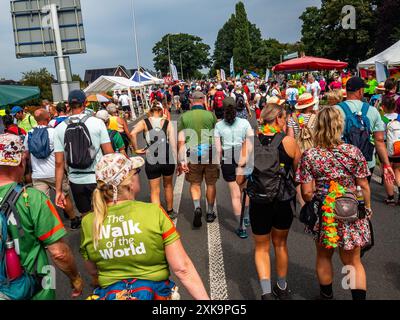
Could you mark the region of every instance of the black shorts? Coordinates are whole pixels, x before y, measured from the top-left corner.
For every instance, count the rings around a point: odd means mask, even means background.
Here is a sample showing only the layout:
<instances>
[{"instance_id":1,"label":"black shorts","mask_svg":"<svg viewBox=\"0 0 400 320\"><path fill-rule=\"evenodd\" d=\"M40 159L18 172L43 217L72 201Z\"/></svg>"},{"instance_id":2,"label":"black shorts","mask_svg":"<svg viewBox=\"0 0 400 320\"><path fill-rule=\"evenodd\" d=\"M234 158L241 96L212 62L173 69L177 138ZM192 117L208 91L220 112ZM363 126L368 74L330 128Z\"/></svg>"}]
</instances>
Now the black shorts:
<instances>
[{"instance_id":1,"label":"black shorts","mask_svg":"<svg viewBox=\"0 0 400 320\"><path fill-rule=\"evenodd\" d=\"M255 99L256 94L255 93L251 93L250 100L251 101L253 102Z\"/></svg>"},{"instance_id":2,"label":"black shorts","mask_svg":"<svg viewBox=\"0 0 400 320\"><path fill-rule=\"evenodd\" d=\"M249 211L252 230L254 235L266 235L270 234L273 228L279 230L289 230L292 224L294 218L292 209L290 201L286 202L276 202L271 204L257 203L250 201L250 211Z\"/></svg>"},{"instance_id":3,"label":"black shorts","mask_svg":"<svg viewBox=\"0 0 400 320\"><path fill-rule=\"evenodd\" d=\"M221 169L223 176L224 180L229 183L231 182L235 182L236 180L236 170L238 166L234 163L235 164L223 164L221 165Z\"/></svg>"},{"instance_id":4,"label":"black shorts","mask_svg":"<svg viewBox=\"0 0 400 320\"><path fill-rule=\"evenodd\" d=\"M81 214L85 214L93 211L92 203L92 197L93 193L97 186L97 184L75 184L71 182L70 181L70 186L71 190L74 200L76 206L78 210Z\"/></svg>"},{"instance_id":5,"label":"black shorts","mask_svg":"<svg viewBox=\"0 0 400 320\"><path fill-rule=\"evenodd\" d=\"M145 170L148 180L152 180L161 178L162 177L168 177L174 175L175 171L175 167L176 168L174 164L149 164L146 160L145 169Z\"/></svg>"},{"instance_id":6,"label":"black shorts","mask_svg":"<svg viewBox=\"0 0 400 320\"><path fill-rule=\"evenodd\" d=\"M215 111L215 115L218 120L222 120L224 117L224 112L223 108L215 108L214 113Z\"/></svg>"},{"instance_id":7,"label":"black shorts","mask_svg":"<svg viewBox=\"0 0 400 320\"><path fill-rule=\"evenodd\" d=\"M131 112L131 110L130 106L122 106L122 110L125 112Z\"/></svg>"}]
</instances>

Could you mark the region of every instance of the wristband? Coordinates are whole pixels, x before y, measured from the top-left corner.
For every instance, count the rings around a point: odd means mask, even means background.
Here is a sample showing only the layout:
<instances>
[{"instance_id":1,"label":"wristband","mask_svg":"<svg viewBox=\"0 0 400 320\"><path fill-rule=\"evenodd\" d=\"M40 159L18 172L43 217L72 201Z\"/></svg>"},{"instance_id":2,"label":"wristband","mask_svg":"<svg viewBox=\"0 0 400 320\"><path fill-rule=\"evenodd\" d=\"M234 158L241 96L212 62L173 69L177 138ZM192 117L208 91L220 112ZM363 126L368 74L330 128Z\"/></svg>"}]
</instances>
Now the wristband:
<instances>
[{"instance_id":1,"label":"wristband","mask_svg":"<svg viewBox=\"0 0 400 320\"><path fill-rule=\"evenodd\" d=\"M387 169L391 168L391 165L386 164L382 166L384 167L382 168Z\"/></svg>"}]
</instances>

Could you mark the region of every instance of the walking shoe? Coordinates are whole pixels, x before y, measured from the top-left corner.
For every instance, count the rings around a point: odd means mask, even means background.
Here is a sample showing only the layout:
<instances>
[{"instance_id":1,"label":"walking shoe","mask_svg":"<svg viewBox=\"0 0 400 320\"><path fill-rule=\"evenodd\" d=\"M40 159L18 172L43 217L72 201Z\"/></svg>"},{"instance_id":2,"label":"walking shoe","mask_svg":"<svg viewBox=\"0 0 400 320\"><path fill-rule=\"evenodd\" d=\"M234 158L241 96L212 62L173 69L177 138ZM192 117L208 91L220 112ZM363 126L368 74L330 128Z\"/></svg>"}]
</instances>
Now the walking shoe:
<instances>
[{"instance_id":1,"label":"walking shoe","mask_svg":"<svg viewBox=\"0 0 400 320\"><path fill-rule=\"evenodd\" d=\"M201 222L202 216L202 212L201 208L197 208L194 213L194 217L193 226L195 228L200 228L202 225L202 220Z\"/></svg>"},{"instance_id":2,"label":"walking shoe","mask_svg":"<svg viewBox=\"0 0 400 320\"><path fill-rule=\"evenodd\" d=\"M248 238L248 234L246 230L247 229L242 229L240 228L235 231L236 235L238 235L238 237L242 239L246 239Z\"/></svg>"},{"instance_id":3,"label":"walking shoe","mask_svg":"<svg viewBox=\"0 0 400 320\"><path fill-rule=\"evenodd\" d=\"M207 216L207 223L213 223L216 219L217 217L215 213L208 213Z\"/></svg>"},{"instance_id":4,"label":"walking shoe","mask_svg":"<svg viewBox=\"0 0 400 320\"><path fill-rule=\"evenodd\" d=\"M273 289L273 293L277 300L292 300L291 293L291 292L287 286L285 290L280 289L277 283Z\"/></svg>"},{"instance_id":5,"label":"walking shoe","mask_svg":"<svg viewBox=\"0 0 400 320\"><path fill-rule=\"evenodd\" d=\"M265 294L261 296L261 300L276 300L275 296L271 293L267 294Z\"/></svg>"},{"instance_id":6,"label":"walking shoe","mask_svg":"<svg viewBox=\"0 0 400 320\"><path fill-rule=\"evenodd\" d=\"M77 217L71 220L70 221L70 227L72 230L76 230L80 228L81 226L81 218L79 217Z\"/></svg>"},{"instance_id":7,"label":"walking shoe","mask_svg":"<svg viewBox=\"0 0 400 320\"><path fill-rule=\"evenodd\" d=\"M386 199L385 200L385 204L391 206L396 206L396 202L394 198L388 198Z\"/></svg>"}]
</instances>

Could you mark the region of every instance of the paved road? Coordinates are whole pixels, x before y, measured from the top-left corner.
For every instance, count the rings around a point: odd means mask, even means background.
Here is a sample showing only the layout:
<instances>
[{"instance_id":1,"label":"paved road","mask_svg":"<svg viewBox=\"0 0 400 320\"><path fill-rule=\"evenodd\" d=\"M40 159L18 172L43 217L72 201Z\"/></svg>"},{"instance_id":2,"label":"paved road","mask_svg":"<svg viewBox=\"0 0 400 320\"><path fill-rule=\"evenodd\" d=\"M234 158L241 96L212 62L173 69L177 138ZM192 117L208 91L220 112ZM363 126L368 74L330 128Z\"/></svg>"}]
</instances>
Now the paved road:
<instances>
[{"instance_id":1,"label":"paved road","mask_svg":"<svg viewBox=\"0 0 400 320\"><path fill-rule=\"evenodd\" d=\"M212 298L216 299L243 300L252 300L260 298L260 291L253 256L254 245L251 237L247 240L241 240L233 233L236 226L232 211L227 185L223 180L219 181L217 187L218 215L219 219L213 224L209 225L204 224L201 230L192 230L193 205L189 193L189 186L181 177L174 182L175 190L176 207L180 209L177 226L188 254L192 259L204 283ZM400 299L400 232L400 207L388 207L383 204L384 189L374 181L372 185L376 247L363 258L368 278L368 299ZM308 300L313 299L318 295L319 289L315 273L315 249L312 239L304 233L302 223L295 219L289 238L289 254L290 261L288 281L296 300ZM347 300L351 299L351 293L341 288L341 264L336 254L334 260L336 278L334 286L336 299ZM80 231L69 232L67 240L72 247L80 269L87 283L89 282L83 267L83 261L78 252L80 237ZM67 278L58 272L57 277L57 299L69 299L70 290ZM149 190L145 174L141 172L142 190L138 200L149 201ZM191 299L184 288L180 285L182 299ZM87 286L84 293L85 298L89 295L91 289ZM202 204L205 213L206 205L204 200ZM274 266L274 258L272 253L271 262Z\"/></svg>"}]
</instances>

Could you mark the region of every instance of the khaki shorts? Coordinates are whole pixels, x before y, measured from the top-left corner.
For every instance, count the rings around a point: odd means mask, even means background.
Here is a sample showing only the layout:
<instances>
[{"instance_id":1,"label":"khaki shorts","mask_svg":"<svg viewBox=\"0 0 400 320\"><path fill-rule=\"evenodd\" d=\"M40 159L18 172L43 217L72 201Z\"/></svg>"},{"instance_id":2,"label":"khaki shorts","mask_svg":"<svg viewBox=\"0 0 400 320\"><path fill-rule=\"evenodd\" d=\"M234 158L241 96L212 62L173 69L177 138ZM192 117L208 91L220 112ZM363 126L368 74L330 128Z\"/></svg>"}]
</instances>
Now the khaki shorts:
<instances>
[{"instance_id":1,"label":"khaki shorts","mask_svg":"<svg viewBox=\"0 0 400 320\"><path fill-rule=\"evenodd\" d=\"M33 179L32 183L34 188L46 194L47 197L50 197L50 189L55 190L56 188L56 179L54 178L50 178L46 179ZM70 189L67 178L65 177L64 177L62 186L62 190L65 195L67 195L70 193Z\"/></svg>"},{"instance_id":2,"label":"khaki shorts","mask_svg":"<svg viewBox=\"0 0 400 320\"><path fill-rule=\"evenodd\" d=\"M190 182L188 183L193 183L200 184L203 182L203 178L205 178L206 184L209 185L215 185L217 182L220 176L220 167L219 165L211 164L189 164L189 172L186 176L186 181Z\"/></svg>"}]
</instances>

